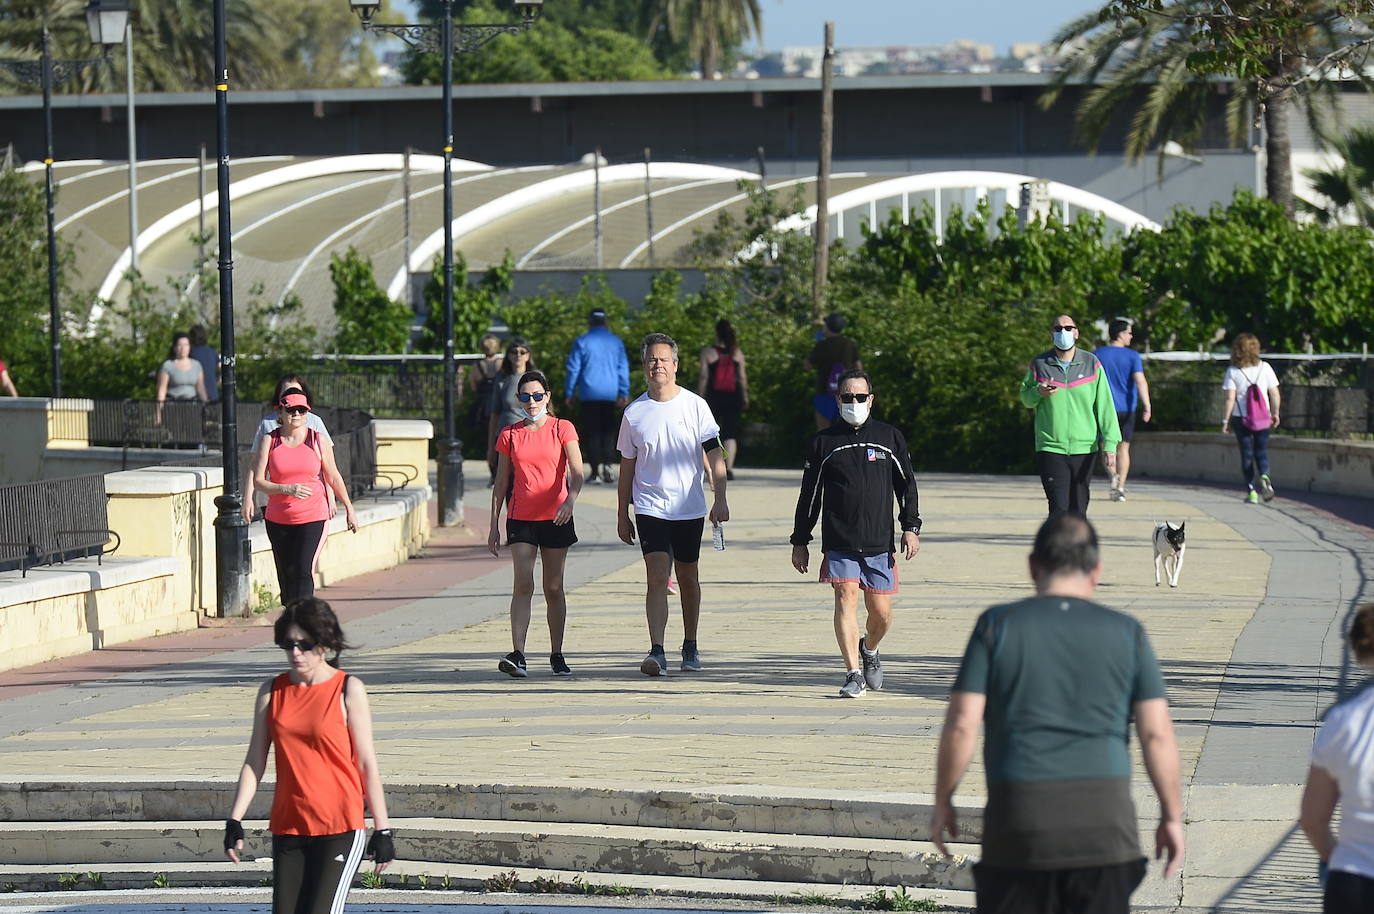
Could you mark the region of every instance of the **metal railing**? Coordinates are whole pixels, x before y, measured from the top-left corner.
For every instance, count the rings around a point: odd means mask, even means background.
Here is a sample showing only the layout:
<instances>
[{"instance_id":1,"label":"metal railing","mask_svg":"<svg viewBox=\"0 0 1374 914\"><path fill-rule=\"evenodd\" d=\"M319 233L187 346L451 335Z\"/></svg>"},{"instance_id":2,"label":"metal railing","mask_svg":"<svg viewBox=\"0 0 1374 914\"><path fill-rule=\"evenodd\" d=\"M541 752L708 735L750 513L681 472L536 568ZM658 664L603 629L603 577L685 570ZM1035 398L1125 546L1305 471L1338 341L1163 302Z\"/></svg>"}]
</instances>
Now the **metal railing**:
<instances>
[{"instance_id":1,"label":"metal railing","mask_svg":"<svg viewBox=\"0 0 1374 914\"><path fill-rule=\"evenodd\" d=\"M93 555L98 558L118 548L119 536L109 529L104 475L94 475L32 482L0 487L0 572L19 568L24 576L29 568ZM115 546L107 549L112 539Z\"/></svg>"}]
</instances>

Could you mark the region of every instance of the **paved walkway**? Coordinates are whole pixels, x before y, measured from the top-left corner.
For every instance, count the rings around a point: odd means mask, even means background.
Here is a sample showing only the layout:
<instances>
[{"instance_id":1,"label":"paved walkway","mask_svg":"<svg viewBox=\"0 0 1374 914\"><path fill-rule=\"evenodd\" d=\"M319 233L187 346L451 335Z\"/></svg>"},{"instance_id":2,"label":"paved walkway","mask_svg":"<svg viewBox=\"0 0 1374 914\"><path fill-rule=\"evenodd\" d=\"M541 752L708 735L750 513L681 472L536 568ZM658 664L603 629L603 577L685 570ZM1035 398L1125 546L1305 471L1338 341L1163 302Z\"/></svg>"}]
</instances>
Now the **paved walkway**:
<instances>
[{"instance_id":1,"label":"paved walkway","mask_svg":"<svg viewBox=\"0 0 1374 914\"><path fill-rule=\"evenodd\" d=\"M440 530L424 558L322 591L340 611L358 651L345 663L372 691L381 766L391 782L575 782L587 785L760 785L789 791L873 790L904 794L929 792L944 701L972 622L985 606L1027 594L1025 557L1044 505L1036 479L930 475L922 478L923 552L902 570L893 631L883 643L887 688L855 702L835 697L842 675L831 629L828 589L790 569L788 539L797 478L793 472L744 470L731 488L727 551L703 551L704 610L701 639L705 673L648 680L637 671L646 644L640 554L614 537L613 487L588 487L578 509L579 544L569 563L568 680L548 676L538 610L530 639L531 677L517 682L495 672L496 661L508 648L509 565L482 555L484 538ZM1183 883L1152 879L1137 899L1150 906L1203 908L1221 900L1227 910L1314 910L1313 856L1291 827L1315 724L1326 707L1360 680L1342 646L1343 621L1358 598L1369 595L1374 546L1363 509L1346 510L1347 520L1317 507L1280 498L1268 507L1245 506L1233 490L1141 482L1126 503L1095 502L1091 513L1104 543L1103 602L1141 617L1165 668L1189 786L1190 853ZM10 777L234 776L246 745L253 691L282 665L267 629L204 630L0 676L0 763ZM1154 586L1150 532L1164 519L1188 522L1189 550L1179 589ZM977 803L983 773L975 763L963 793ZM676 618L668 629L671 661L682 629ZM484 531L485 512L472 506L468 518Z\"/></svg>"}]
</instances>

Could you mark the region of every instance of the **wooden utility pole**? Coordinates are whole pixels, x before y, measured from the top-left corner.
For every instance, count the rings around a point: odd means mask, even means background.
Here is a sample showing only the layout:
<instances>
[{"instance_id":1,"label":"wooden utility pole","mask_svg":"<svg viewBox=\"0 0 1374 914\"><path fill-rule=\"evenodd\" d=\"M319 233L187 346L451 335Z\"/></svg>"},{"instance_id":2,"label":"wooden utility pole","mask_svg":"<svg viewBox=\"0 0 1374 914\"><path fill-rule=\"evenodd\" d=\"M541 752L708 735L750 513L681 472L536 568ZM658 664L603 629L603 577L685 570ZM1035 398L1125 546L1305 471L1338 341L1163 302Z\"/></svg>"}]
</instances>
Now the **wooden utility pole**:
<instances>
[{"instance_id":1,"label":"wooden utility pole","mask_svg":"<svg viewBox=\"0 0 1374 914\"><path fill-rule=\"evenodd\" d=\"M813 293L814 318L820 323L824 315L828 269L828 203L833 133L833 67L835 26L833 22L825 22L822 77L819 166L816 188L817 207L813 233L815 243Z\"/></svg>"}]
</instances>

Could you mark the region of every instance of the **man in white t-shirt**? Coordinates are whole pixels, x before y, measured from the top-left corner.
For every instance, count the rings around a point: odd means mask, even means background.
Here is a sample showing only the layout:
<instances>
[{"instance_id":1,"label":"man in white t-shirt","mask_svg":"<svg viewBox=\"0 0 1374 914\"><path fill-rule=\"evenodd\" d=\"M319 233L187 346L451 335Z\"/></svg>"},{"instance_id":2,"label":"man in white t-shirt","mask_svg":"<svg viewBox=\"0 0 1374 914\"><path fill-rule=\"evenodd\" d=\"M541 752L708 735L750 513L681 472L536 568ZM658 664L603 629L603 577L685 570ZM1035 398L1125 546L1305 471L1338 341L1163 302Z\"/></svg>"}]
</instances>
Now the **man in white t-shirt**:
<instances>
[{"instance_id":1,"label":"man in white t-shirt","mask_svg":"<svg viewBox=\"0 0 1374 914\"><path fill-rule=\"evenodd\" d=\"M698 671L702 668L697 643L701 596L697 568L707 508L702 481L703 453L710 464L715 498L708 514L713 526L730 519L726 498L726 466L717 423L704 399L677 384L678 346L667 334L653 333L645 337L640 351L649 391L625 407L617 445L622 458L618 489L618 534L622 541L633 546L637 532L645 563L647 580L646 613L652 647L639 667L646 676L664 676L668 670L664 644L668 616L667 587L670 571L676 571L684 625L681 670Z\"/></svg>"}]
</instances>

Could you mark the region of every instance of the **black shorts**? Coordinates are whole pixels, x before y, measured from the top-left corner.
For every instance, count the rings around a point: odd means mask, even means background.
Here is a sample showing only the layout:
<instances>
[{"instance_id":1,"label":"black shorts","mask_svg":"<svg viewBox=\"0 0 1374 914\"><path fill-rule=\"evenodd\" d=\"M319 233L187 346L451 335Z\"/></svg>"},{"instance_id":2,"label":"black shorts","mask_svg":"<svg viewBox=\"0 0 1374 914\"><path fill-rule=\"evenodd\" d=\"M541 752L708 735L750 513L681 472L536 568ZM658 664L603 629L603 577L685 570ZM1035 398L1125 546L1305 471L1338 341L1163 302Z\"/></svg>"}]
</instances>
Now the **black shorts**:
<instances>
[{"instance_id":1,"label":"black shorts","mask_svg":"<svg viewBox=\"0 0 1374 914\"><path fill-rule=\"evenodd\" d=\"M520 520L507 517L507 544L522 543L534 545L538 547L564 549L578 542L572 518L568 523L561 525L555 524L553 520Z\"/></svg>"},{"instance_id":2,"label":"black shorts","mask_svg":"<svg viewBox=\"0 0 1374 914\"><path fill-rule=\"evenodd\" d=\"M739 420L742 413L742 397L739 392L729 393L708 392L706 397L707 403L720 429L720 439L725 440L738 439Z\"/></svg>"},{"instance_id":3,"label":"black shorts","mask_svg":"<svg viewBox=\"0 0 1374 914\"><path fill-rule=\"evenodd\" d=\"M1062 870L1024 870L975 864L973 870L976 894L976 910L981 914L1039 914L1050 910L1064 914L1130 914L1130 897L1142 880L1147 869L1144 857L1127 863Z\"/></svg>"},{"instance_id":4,"label":"black shorts","mask_svg":"<svg viewBox=\"0 0 1374 914\"><path fill-rule=\"evenodd\" d=\"M1120 431L1121 441L1128 443L1132 441L1133 435L1135 428L1137 412L1133 411L1128 412L1116 412Z\"/></svg>"},{"instance_id":5,"label":"black shorts","mask_svg":"<svg viewBox=\"0 0 1374 914\"><path fill-rule=\"evenodd\" d=\"M636 515L636 525L643 555L655 552L667 552L672 560L691 564L699 561L705 518L682 520L667 520L647 515Z\"/></svg>"}]
</instances>

